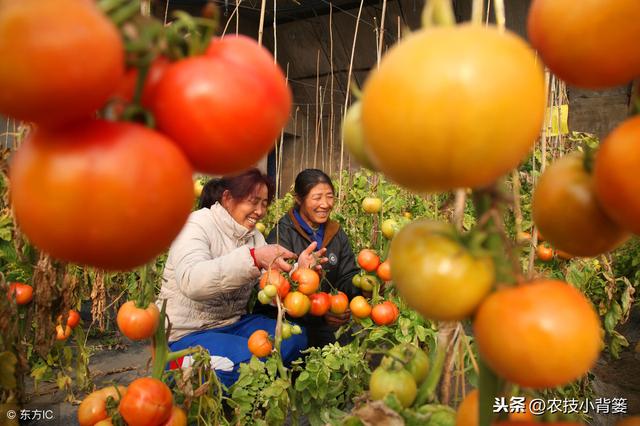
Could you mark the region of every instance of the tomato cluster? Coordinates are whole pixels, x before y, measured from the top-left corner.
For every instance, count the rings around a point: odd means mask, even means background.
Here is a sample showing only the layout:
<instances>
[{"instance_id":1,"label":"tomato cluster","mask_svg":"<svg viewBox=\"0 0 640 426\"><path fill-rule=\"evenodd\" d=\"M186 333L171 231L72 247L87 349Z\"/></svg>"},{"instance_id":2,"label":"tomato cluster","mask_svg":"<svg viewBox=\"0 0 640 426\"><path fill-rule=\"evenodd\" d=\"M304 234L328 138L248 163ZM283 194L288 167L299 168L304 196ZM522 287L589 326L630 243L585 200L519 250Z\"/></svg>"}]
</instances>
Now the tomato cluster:
<instances>
[{"instance_id":1,"label":"tomato cluster","mask_svg":"<svg viewBox=\"0 0 640 426\"><path fill-rule=\"evenodd\" d=\"M247 169L268 152L288 119L291 106L291 94L283 74L269 52L252 39L241 36L213 38L205 52L173 62L161 55L155 59L141 84L139 100L135 95L138 69L125 70L125 47L118 29L93 3L82 0L27 0L19 2L5 2L0 5L0 86L6 89L0 95L0 113L34 123L34 128L12 158L9 173L12 203L18 225L38 248L61 260L112 270L127 270L148 262L167 248L184 224L193 204L193 170L214 175ZM136 102L154 114L158 131L132 122L105 121L97 117L111 99L121 103ZM156 56L162 45L148 47Z\"/></svg>"}]
</instances>

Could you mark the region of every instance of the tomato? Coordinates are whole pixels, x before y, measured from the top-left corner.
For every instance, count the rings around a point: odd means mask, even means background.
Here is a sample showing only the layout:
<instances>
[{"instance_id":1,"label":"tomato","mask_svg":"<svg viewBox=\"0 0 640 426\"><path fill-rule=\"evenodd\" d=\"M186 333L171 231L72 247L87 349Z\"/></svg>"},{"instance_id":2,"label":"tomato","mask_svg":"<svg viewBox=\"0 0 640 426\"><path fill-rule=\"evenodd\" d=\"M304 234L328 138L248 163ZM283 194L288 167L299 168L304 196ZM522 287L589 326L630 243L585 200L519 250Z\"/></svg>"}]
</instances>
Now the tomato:
<instances>
[{"instance_id":1,"label":"tomato","mask_svg":"<svg viewBox=\"0 0 640 426\"><path fill-rule=\"evenodd\" d=\"M502 421L494 423L494 426L542 426L540 425L549 426L584 426L584 423L572 422L566 422L562 421L558 422L548 422L542 423L534 421L528 421L512 420L514 421L508 420L510 421Z\"/></svg>"},{"instance_id":2,"label":"tomato","mask_svg":"<svg viewBox=\"0 0 640 426\"><path fill-rule=\"evenodd\" d=\"M552 261L553 257L553 249L543 244L539 244L536 249L536 255L538 259L544 262Z\"/></svg>"},{"instance_id":3,"label":"tomato","mask_svg":"<svg viewBox=\"0 0 640 426\"><path fill-rule=\"evenodd\" d=\"M279 295L280 299L284 299L289 292L290 288L290 283L280 272L275 270L269 269L262 276L260 280L260 288L263 289L270 284L274 286L277 290L277 294Z\"/></svg>"},{"instance_id":4,"label":"tomato","mask_svg":"<svg viewBox=\"0 0 640 426\"><path fill-rule=\"evenodd\" d=\"M252 166L271 150L288 119L292 103L292 95L281 70L274 62L272 55L254 40L244 36L227 36L222 39L214 39L205 55L184 59L169 66L158 85L153 110L159 129L175 140L184 151L197 171L209 174L224 174L240 171Z\"/></svg>"},{"instance_id":5,"label":"tomato","mask_svg":"<svg viewBox=\"0 0 640 426\"><path fill-rule=\"evenodd\" d=\"M374 306L371 312L371 317L373 321L376 325L388 325L393 323L396 319L396 313L393 306L387 302L383 302Z\"/></svg>"},{"instance_id":6,"label":"tomato","mask_svg":"<svg viewBox=\"0 0 640 426\"><path fill-rule=\"evenodd\" d=\"M183 155L172 142L156 132L135 124L96 120L85 122L56 132L37 130L25 141L14 155L10 166L11 196L16 219L22 230L37 247L59 259L111 270L125 270L148 262L167 249L186 221L193 203L191 168Z\"/></svg>"},{"instance_id":7,"label":"tomato","mask_svg":"<svg viewBox=\"0 0 640 426\"><path fill-rule=\"evenodd\" d=\"M358 274L357 274L352 277L352 284L354 287L359 288L361 287L361 284L362 276Z\"/></svg>"},{"instance_id":8,"label":"tomato","mask_svg":"<svg viewBox=\"0 0 640 426\"><path fill-rule=\"evenodd\" d=\"M161 426L187 426L187 416L183 409L177 406L173 406L171 412L169 419Z\"/></svg>"},{"instance_id":9,"label":"tomato","mask_svg":"<svg viewBox=\"0 0 640 426\"><path fill-rule=\"evenodd\" d=\"M516 238L516 242L521 245L527 245L530 243L531 239L532 238L530 233L528 232L521 231L517 233Z\"/></svg>"},{"instance_id":10,"label":"tomato","mask_svg":"<svg viewBox=\"0 0 640 426\"><path fill-rule=\"evenodd\" d=\"M0 55L3 64L0 70L0 113L24 120L49 125L58 125L89 116L102 105L119 82L124 72L124 48L117 28L100 11L94 3L81 0L24 0L16 2L7 1L0 3Z\"/></svg>"},{"instance_id":11,"label":"tomato","mask_svg":"<svg viewBox=\"0 0 640 426\"><path fill-rule=\"evenodd\" d=\"M393 219L388 219L384 221L383 221L380 228L382 233L384 237L391 240L396 233L399 228L398 222Z\"/></svg>"},{"instance_id":12,"label":"tomato","mask_svg":"<svg viewBox=\"0 0 640 426\"><path fill-rule=\"evenodd\" d=\"M79 324L80 320L80 314L75 310L70 310L67 315L67 318L66 325L72 328L74 328ZM62 324L63 315L59 315L61 316L58 316L58 324Z\"/></svg>"},{"instance_id":13,"label":"tomato","mask_svg":"<svg viewBox=\"0 0 640 426\"><path fill-rule=\"evenodd\" d=\"M312 269L308 268L297 268L291 276L292 279L298 283L298 291L306 295L310 295L318 291L320 284L320 278L318 274Z\"/></svg>"},{"instance_id":14,"label":"tomato","mask_svg":"<svg viewBox=\"0 0 640 426\"><path fill-rule=\"evenodd\" d=\"M257 294L258 301L262 304L270 304L272 301L272 297L268 296L265 292L264 290L259 290Z\"/></svg>"},{"instance_id":15,"label":"tomato","mask_svg":"<svg viewBox=\"0 0 640 426\"><path fill-rule=\"evenodd\" d=\"M369 386L370 388L370 395L373 400L381 400L387 395L392 393L396 396L403 407L407 407L411 406L417 395L417 385L412 375L406 370L402 368L396 369L390 369L380 366L374 370L370 378Z\"/></svg>"},{"instance_id":16,"label":"tomato","mask_svg":"<svg viewBox=\"0 0 640 426\"><path fill-rule=\"evenodd\" d=\"M324 292L319 292L309 296L310 302L311 302L310 311L311 315L316 316L322 316L326 314L329 310L331 306L331 296Z\"/></svg>"},{"instance_id":17,"label":"tomato","mask_svg":"<svg viewBox=\"0 0 640 426\"><path fill-rule=\"evenodd\" d=\"M276 286L271 284L266 284L263 289L264 294L270 298L274 298L278 291L278 290Z\"/></svg>"},{"instance_id":18,"label":"tomato","mask_svg":"<svg viewBox=\"0 0 640 426\"><path fill-rule=\"evenodd\" d=\"M273 347L270 339L268 333L264 330L257 330L248 338L248 347L250 352L254 355L259 358L265 357L271 354Z\"/></svg>"},{"instance_id":19,"label":"tomato","mask_svg":"<svg viewBox=\"0 0 640 426\"><path fill-rule=\"evenodd\" d=\"M456 419L456 426L479 426L479 394L478 389L473 389L462 401L458 408ZM524 413L508 413L509 421L493 422L492 426L505 425L516 425L520 426L531 425L541 425L533 420L537 417L528 410L528 402L525 402Z\"/></svg>"},{"instance_id":20,"label":"tomato","mask_svg":"<svg viewBox=\"0 0 640 426\"><path fill-rule=\"evenodd\" d=\"M621 85L640 75L640 46L637 42L640 38L640 4L635 0L594 0L587 2L581 2L550 0L534 0L531 5L528 18L527 28L530 42L553 73L571 85L585 88L598 89ZM558 28L559 19L564 23Z\"/></svg>"},{"instance_id":21,"label":"tomato","mask_svg":"<svg viewBox=\"0 0 640 426\"><path fill-rule=\"evenodd\" d=\"M636 415L638 416L630 416L618 421L615 426L640 426L640 415Z\"/></svg>"},{"instance_id":22,"label":"tomato","mask_svg":"<svg viewBox=\"0 0 640 426\"><path fill-rule=\"evenodd\" d=\"M471 315L492 287L494 279L494 266L489 256L476 256L446 234L453 232L450 225L426 220L415 221L404 227L392 241L389 257L391 261L391 270L395 286L409 306L413 308L426 318L437 320L461 320Z\"/></svg>"},{"instance_id":23,"label":"tomato","mask_svg":"<svg viewBox=\"0 0 640 426\"><path fill-rule=\"evenodd\" d=\"M477 187L489 184L514 167L526 156L539 134L545 111L545 88L543 72L532 51L522 39L509 31L502 33L497 28L472 25L460 25L453 27L438 27L416 31L395 45L383 58L379 68L371 73L364 87L362 102L362 120L367 151L376 168L403 186L418 191L443 191L461 187Z\"/></svg>"},{"instance_id":24,"label":"tomato","mask_svg":"<svg viewBox=\"0 0 640 426\"><path fill-rule=\"evenodd\" d=\"M362 204L363 211L370 214L375 214L380 212L382 207L382 199L375 197L367 197L363 199Z\"/></svg>"},{"instance_id":25,"label":"tomato","mask_svg":"<svg viewBox=\"0 0 640 426\"><path fill-rule=\"evenodd\" d=\"M9 299L13 299L15 296L16 304L19 305L25 305L31 302L33 298L33 287L27 284L17 282L13 282L9 284L9 288L8 295Z\"/></svg>"},{"instance_id":26,"label":"tomato","mask_svg":"<svg viewBox=\"0 0 640 426\"><path fill-rule=\"evenodd\" d=\"M377 274L379 278L383 281L391 281L392 277L391 274L391 270L390 261L387 259L379 265L376 271Z\"/></svg>"},{"instance_id":27,"label":"tomato","mask_svg":"<svg viewBox=\"0 0 640 426\"><path fill-rule=\"evenodd\" d=\"M108 415L106 407L107 398L110 396L117 400L119 400L125 393L126 395L127 388L123 386L113 387L115 386L109 386L91 393L83 400L78 409L78 419L80 426L93 426L100 421L107 419Z\"/></svg>"},{"instance_id":28,"label":"tomato","mask_svg":"<svg viewBox=\"0 0 640 426\"><path fill-rule=\"evenodd\" d=\"M159 425L168 420L171 416L173 404L173 397L170 389L160 380L150 377L144 377L135 380L130 384L126 393L121 400L118 409L123 418L129 426Z\"/></svg>"},{"instance_id":29,"label":"tomato","mask_svg":"<svg viewBox=\"0 0 640 426\"><path fill-rule=\"evenodd\" d=\"M346 312L349 302L348 298L344 292L339 292L330 296L330 311L335 314L341 314Z\"/></svg>"},{"instance_id":30,"label":"tomato","mask_svg":"<svg viewBox=\"0 0 640 426\"><path fill-rule=\"evenodd\" d=\"M397 306L391 301L387 300L388 301L382 302L388 304L392 309L394 313L394 321L397 320L400 314L400 312Z\"/></svg>"},{"instance_id":31,"label":"tomato","mask_svg":"<svg viewBox=\"0 0 640 426\"><path fill-rule=\"evenodd\" d=\"M410 343L404 343L394 347L389 351L389 355L394 359L398 359L402 361L405 369L411 373L418 386L425 380L428 374L430 363L427 354L421 349L415 345Z\"/></svg>"},{"instance_id":32,"label":"tomato","mask_svg":"<svg viewBox=\"0 0 640 426\"><path fill-rule=\"evenodd\" d=\"M287 314L292 317L297 318L301 317L305 315L309 312L311 304L309 297L302 293L298 291L295 291L288 293L284 300L284 304Z\"/></svg>"},{"instance_id":33,"label":"tomato","mask_svg":"<svg viewBox=\"0 0 640 426\"><path fill-rule=\"evenodd\" d=\"M536 225L554 247L577 256L592 257L614 249L627 238L627 234L605 214L596 198L592 178L583 166L584 155L576 151L557 160L547 168L540 178L534 193L532 214Z\"/></svg>"},{"instance_id":34,"label":"tomato","mask_svg":"<svg viewBox=\"0 0 640 426\"><path fill-rule=\"evenodd\" d=\"M292 333L292 325L289 323L286 322L282 324L282 332L281 330L282 339L287 339L291 337Z\"/></svg>"},{"instance_id":35,"label":"tomato","mask_svg":"<svg viewBox=\"0 0 640 426\"><path fill-rule=\"evenodd\" d=\"M59 324L56 327L56 340L62 341L67 340L69 336L70 337L72 330L72 329L69 325L63 326Z\"/></svg>"},{"instance_id":36,"label":"tomato","mask_svg":"<svg viewBox=\"0 0 640 426\"><path fill-rule=\"evenodd\" d=\"M539 280L525 285L501 289L490 295L479 307L473 325L478 349L489 366L498 374L509 381L524 387L545 388L563 385L582 376L591 368L597 359L601 348L600 321L592 305L579 290L561 281Z\"/></svg>"},{"instance_id":37,"label":"tomato","mask_svg":"<svg viewBox=\"0 0 640 426\"><path fill-rule=\"evenodd\" d=\"M357 258L357 262L359 266L363 269L368 272L374 272L377 268L380 263L380 260L378 256L373 250L368 249L364 249L359 252Z\"/></svg>"},{"instance_id":38,"label":"tomato","mask_svg":"<svg viewBox=\"0 0 640 426\"><path fill-rule=\"evenodd\" d=\"M371 312L372 308L366 299L362 296L356 296L350 301L349 306L352 315L357 318L363 319L369 317Z\"/></svg>"},{"instance_id":39,"label":"tomato","mask_svg":"<svg viewBox=\"0 0 640 426\"><path fill-rule=\"evenodd\" d=\"M93 425L94 426L113 426L113 423L111 418L106 418L108 419L101 420Z\"/></svg>"},{"instance_id":40,"label":"tomato","mask_svg":"<svg viewBox=\"0 0 640 426\"><path fill-rule=\"evenodd\" d=\"M640 181L634 177L640 166L640 116L636 116L625 121L610 133L601 145L595 159L594 172L594 177L596 193L603 209L617 224L636 235L640 235Z\"/></svg>"},{"instance_id":41,"label":"tomato","mask_svg":"<svg viewBox=\"0 0 640 426\"><path fill-rule=\"evenodd\" d=\"M351 157L352 157L362 166L369 169L374 170L370 160L365 149L365 143L362 129L361 118L361 102L355 101L348 109L345 115L342 125L343 141L348 150Z\"/></svg>"},{"instance_id":42,"label":"tomato","mask_svg":"<svg viewBox=\"0 0 640 426\"><path fill-rule=\"evenodd\" d=\"M151 302L145 309L137 307L135 301L128 301L122 305L118 311L116 320L120 331L131 340L140 340L150 338L155 332L159 324L160 313L157 306Z\"/></svg>"},{"instance_id":43,"label":"tomato","mask_svg":"<svg viewBox=\"0 0 640 426\"><path fill-rule=\"evenodd\" d=\"M378 284L378 281L376 277L372 275L366 274L368 275L362 275L360 281L360 287L363 291L368 292L369 292L373 291L374 285Z\"/></svg>"}]
</instances>

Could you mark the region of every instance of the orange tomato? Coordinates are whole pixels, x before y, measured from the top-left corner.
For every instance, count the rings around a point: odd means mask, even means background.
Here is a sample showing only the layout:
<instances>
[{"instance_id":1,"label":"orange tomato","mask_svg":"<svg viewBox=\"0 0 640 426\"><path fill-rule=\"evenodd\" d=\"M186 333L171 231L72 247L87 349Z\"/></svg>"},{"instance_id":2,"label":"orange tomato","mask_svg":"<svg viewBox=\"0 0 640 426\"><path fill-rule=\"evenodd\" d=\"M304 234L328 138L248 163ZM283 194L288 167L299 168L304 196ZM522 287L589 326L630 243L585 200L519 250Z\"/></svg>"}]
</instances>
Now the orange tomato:
<instances>
[{"instance_id":1,"label":"orange tomato","mask_svg":"<svg viewBox=\"0 0 640 426\"><path fill-rule=\"evenodd\" d=\"M137 426L160 425L168 420L171 416L173 404L173 396L168 386L161 381L151 377L143 377L133 381L129 386L126 393L122 398L118 407L118 411L129 426Z\"/></svg>"},{"instance_id":2,"label":"orange tomato","mask_svg":"<svg viewBox=\"0 0 640 426\"><path fill-rule=\"evenodd\" d=\"M330 296L331 300L330 311L335 314L340 314L345 312L348 306L349 302L348 298L344 292L339 292Z\"/></svg>"},{"instance_id":3,"label":"orange tomato","mask_svg":"<svg viewBox=\"0 0 640 426\"><path fill-rule=\"evenodd\" d=\"M500 32L497 28L472 25L429 28L414 32L397 43L383 58L379 68L372 71L364 87L362 102L362 122L367 152L376 168L403 186L418 191L444 191L460 187L476 187L489 184L516 166L527 155L538 135L544 118L545 104L544 76L541 65L526 42L512 32Z\"/></svg>"},{"instance_id":4,"label":"orange tomato","mask_svg":"<svg viewBox=\"0 0 640 426\"><path fill-rule=\"evenodd\" d=\"M357 262L360 267L364 270L368 272L375 272L380 263L380 259L378 255L372 250L368 249L364 249L359 252L357 258Z\"/></svg>"},{"instance_id":5,"label":"orange tomato","mask_svg":"<svg viewBox=\"0 0 640 426\"><path fill-rule=\"evenodd\" d=\"M309 311L311 304L309 297L302 293L298 291L294 291L289 293L288 293L284 300L284 304L286 311L286 313L292 317L297 318L301 317L307 314Z\"/></svg>"},{"instance_id":6,"label":"orange tomato","mask_svg":"<svg viewBox=\"0 0 640 426\"><path fill-rule=\"evenodd\" d=\"M536 249L536 254L538 259L545 262L551 261L553 258L553 249L544 245L545 244L539 244Z\"/></svg>"},{"instance_id":7,"label":"orange tomato","mask_svg":"<svg viewBox=\"0 0 640 426\"><path fill-rule=\"evenodd\" d=\"M63 328L64 327L60 324L56 326L56 340L62 341L66 340L70 336L72 331L71 326L67 325Z\"/></svg>"},{"instance_id":8,"label":"orange tomato","mask_svg":"<svg viewBox=\"0 0 640 426\"><path fill-rule=\"evenodd\" d=\"M601 349L601 331L599 318L590 302L579 290L564 282L551 280L537 280L532 283L498 290L487 297L478 310L473 324L474 332L479 351L489 366L502 377L521 386L539 389L563 385L584 375L595 363Z\"/></svg>"},{"instance_id":9,"label":"orange tomato","mask_svg":"<svg viewBox=\"0 0 640 426\"><path fill-rule=\"evenodd\" d=\"M289 292L290 288L290 283L278 270L268 269L262 276L260 280L260 288L263 289L268 284L274 285L277 289L279 297L283 300Z\"/></svg>"},{"instance_id":10,"label":"orange tomato","mask_svg":"<svg viewBox=\"0 0 640 426\"><path fill-rule=\"evenodd\" d=\"M621 420L616 423L616 426L640 426L640 415L635 415L637 416L633 416L627 417Z\"/></svg>"},{"instance_id":11,"label":"orange tomato","mask_svg":"<svg viewBox=\"0 0 640 426\"><path fill-rule=\"evenodd\" d=\"M640 116L636 116L625 121L610 134L601 145L595 159L594 172L595 190L602 207L610 218L622 227L636 235L640 235L640 180L634 177L640 167L640 121Z\"/></svg>"},{"instance_id":12,"label":"orange tomato","mask_svg":"<svg viewBox=\"0 0 640 426\"><path fill-rule=\"evenodd\" d=\"M462 401L458 408L456 419L456 426L478 426L479 422L479 393L478 389L473 389ZM534 421L535 417L528 409L526 401L523 413L509 413L508 417L510 421L525 422ZM516 423L521 426L530 423ZM493 423L494 426L501 423Z\"/></svg>"},{"instance_id":13,"label":"orange tomato","mask_svg":"<svg viewBox=\"0 0 640 426\"><path fill-rule=\"evenodd\" d=\"M395 308L395 305L387 301L386 301L373 307L370 315L373 321L377 325L387 325L391 324L396 321L397 316L397 312Z\"/></svg>"},{"instance_id":14,"label":"orange tomato","mask_svg":"<svg viewBox=\"0 0 640 426\"><path fill-rule=\"evenodd\" d=\"M173 406L172 409L171 414L168 420L161 426L187 426L187 416L183 409L177 406Z\"/></svg>"},{"instance_id":15,"label":"orange tomato","mask_svg":"<svg viewBox=\"0 0 640 426\"><path fill-rule=\"evenodd\" d=\"M120 307L116 318L118 326L121 332L131 340L140 340L150 338L155 332L159 324L160 313L157 306L152 302L145 308L138 308L134 301L128 301Z\"/></svg>"},{"instance_id":16,"label":"orange tomato","mask_svg":"<svg viewBox=\"0 0 640 426\"><path fill-rule=\"evenodd\" d=\"M296 281L298 284L298 291L306 295L310 295L313 293L317 292L320 286L320 278L318 274L312 269L308 268L297 268L291 276L292 280Z\"/></svg>"},{"instance_id":17,"label":"orange tomato","mask_svg":"<svg viewBox=\"0 0 640 426\"><path fill-rule=\"evenodd\" d=\"M578 2L569 0L534 0L529 10L527 28L530 42L553 73L572 85L585 88L598 89L621 85L640 75L640 32L640 3L635 0L594 0Z\"/></svg>"},{"instance_id":18,"label":"orange tomato","mask_svg":"<svg viewBox=\"0 0 640 426\"><path fill-rule=\"evenodd\" d=\"M259 358L265 357L271 354L273 347L270 339L268 333L264 330L257 330L248 338L248 348L252 354Z\"/></svg>"},{"instance_id":19,"label":"orange tomato","mask_svg":"<svg viewBox=\"0 0 640 426\"><path fill-rule=\"evenodd\" d=\"M9 299L13 299L15 296L16 304L20 305L24 305L30 303L33 297L33 287L29 285L22 283L17 282L13 282L9 284L9 288L8 295Z\"/></svg>"},{"instance_id":20,"label":"orange tomato","mask_svg":"<svg viewBox=\"0 0 640 426\"><path fill-rule=\"evenodd\" d=\"M391 281L392 277L391 276L391 267L389 259L387 259L379 265L376 271L377 274L379 278L383 281Z\"/></svg>"},{"instance_id":21,"label":"orange tomato","mask_svg":"<svg viewBox=\"0 0 640 426\"><path fill-rule=\"evenodd\" d=\"M106 404L107 398L110 396L117 400L123 396L126 392L127 388L123 386L109 386L91 393L83 400L78 409L78 419L80 426L93 426L99 422L108 419Z\"/></svg>"},{"instance_id":22,"label":"orange tomato","mask_svg":"<svg viewBox=\"0 0 640 426\"><path fill-rule=\"evenodd\" d=\"M355 296L349 304L349 307L353 316L357 318L363 319L369 317L372 310L372 308L366 299L362 296Z\"/></svg>"}]
</instances>

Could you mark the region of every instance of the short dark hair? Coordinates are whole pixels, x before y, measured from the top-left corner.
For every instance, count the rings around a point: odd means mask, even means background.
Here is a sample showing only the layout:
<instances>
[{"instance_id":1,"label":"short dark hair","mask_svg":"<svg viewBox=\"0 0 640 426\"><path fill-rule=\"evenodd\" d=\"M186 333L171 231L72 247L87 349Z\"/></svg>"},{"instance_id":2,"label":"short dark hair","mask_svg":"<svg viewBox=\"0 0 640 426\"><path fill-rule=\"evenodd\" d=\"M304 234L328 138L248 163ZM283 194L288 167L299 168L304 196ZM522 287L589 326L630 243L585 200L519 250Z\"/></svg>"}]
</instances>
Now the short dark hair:
<instances>
[{"instance_id":1,"label":"short dark hair","mask_svg":"<svg viewBox=\"0 0 640 426\"><path fill-rule=\"evenodd\" d=\"M305 169L298 174L295 180L294 189L294 193L300 200L304 200L311 190L312 188L321 183L325 183L329 185L334 193L335 191L331 178L325 173L318 169Z\"/></svg>"},{"instance_id":2,"label":"short dark hair","mask_svg":"<svg viewBox=\"0 0 640 426\"><path fill-rule=\"evenodd\" d=\"M267 202L270 204L274 198L275 187L272 179L256 168L252 168L242 173L209 180L204 186L199 201L198 209L209 208L217 202L221 201L224 191L228 190L233 198L237 200L242 200L250 196L257 186L261 184L266 185L268 192Z\"/></svg>"}]
</instances>

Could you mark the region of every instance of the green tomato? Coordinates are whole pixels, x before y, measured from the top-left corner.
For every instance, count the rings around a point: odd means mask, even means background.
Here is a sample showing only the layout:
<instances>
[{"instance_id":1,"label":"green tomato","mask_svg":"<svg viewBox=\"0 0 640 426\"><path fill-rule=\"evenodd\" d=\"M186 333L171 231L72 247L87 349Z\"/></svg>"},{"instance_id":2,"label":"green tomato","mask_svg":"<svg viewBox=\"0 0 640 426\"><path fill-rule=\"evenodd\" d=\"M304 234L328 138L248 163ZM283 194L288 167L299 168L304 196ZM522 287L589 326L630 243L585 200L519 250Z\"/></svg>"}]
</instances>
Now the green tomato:
<instances>
[{"instance_id":1,"label":"green tomato","mask_svg":"<svg viewBox=\"0 0 640 426\"><path fill-rule=\"evenodd\" d=\"M427 355L425 352L415 345L410 343L405 343L396 346L389 351L389 355L404 362L404 368L411 373L418 385L420 385L428 375L430 363Z\"/></svg>"},{"instance_id":2,"label":"green tomato","mask_svg":"<svg viewBox=\"0 0 640 426\"><path fill-rule=\"evenodd\" d=\"M361 287L361 275L357 274L355 275L354 275L352 279L352 283L354 287L359 288Z\"/></svg>"},{"instance_id":3,"label":"green tomato","mask_svg":"<svg viewBox=\"0 0 640 426\"><path fill-rule=\"evenodd\" d=\"M267 284L262 291L264 291L265 294L271 298L275 297L277 293L277 288L275 285L271 284Z\"/></svg>"},{"instance_id":4,"label":"green tomato","mask_svg":"<svg viewBox=\"0 0 640 426\"><path fill-rule=\"evenodd\" d=\"M370 292L373 290L374 286L377 282L377 278L375 276L371 275L363 275L361 278L360 283L360 287L363 291Z\"/></svg>"},{"instance_id":5,"label":"green tomato","mask_svg":"<svg viewBox=\"0 0 640 426\"><path fill-rule=\"evenodd\" d=\"M302 334L302 330L300 326L296 324L295 323L292 327L292 334L297 335Z\"/></svg>"},{"instance_id":6,"label":"green tomato","mask_svg":"<svg viewBox=\"0 0 640 426\"><path fill-rule=\"evenodd\" d=\"M382 400L387 395L393 393L399 400L403 407L408 407L412 405L417 395L417 385L412 375L406 370L402 368L395 369L391 368L388 369L382 366L380 366L372 373L369 384L371 398L375 400Z\"/></svg>"},{"instance_id":7,"label":"green tomato","mask_svg":"<svg viewBox=\"0 0 640 426\"><path fill-rule=\"evenodd\" d=\"M282 337L283 339L287 339L291 337L292 333L292 325L289 323L285 322L282 326Z\"/></svg>"},{"instance_id":8,"label":"green tomato","mask_svg":"<svg viewBox=\"0 0 640 426\"><path fill-rule=\"evenodd\" d=\"M272 299L264 290L260 290L257 296L260 303L264 305L271 303Z\"/></svg>"}]
</instances>

